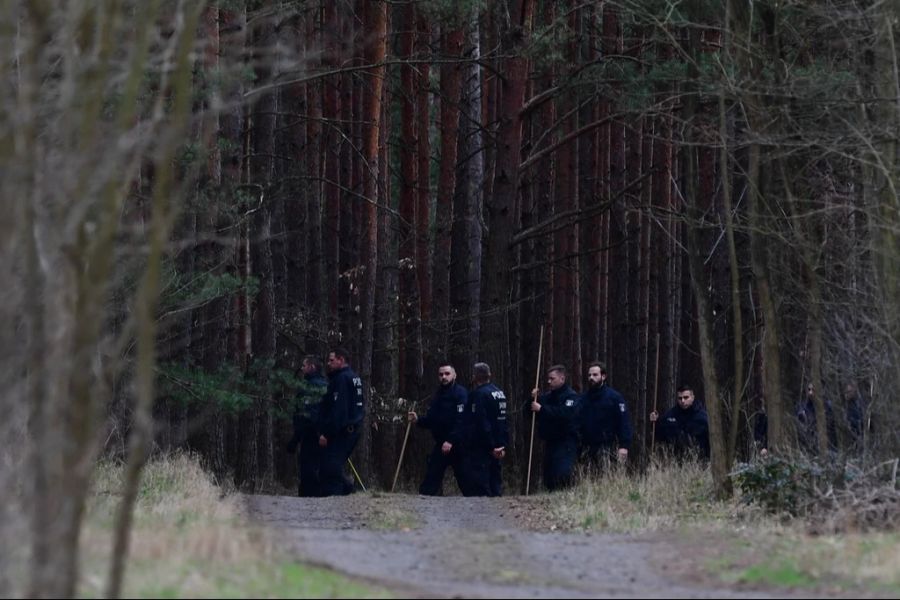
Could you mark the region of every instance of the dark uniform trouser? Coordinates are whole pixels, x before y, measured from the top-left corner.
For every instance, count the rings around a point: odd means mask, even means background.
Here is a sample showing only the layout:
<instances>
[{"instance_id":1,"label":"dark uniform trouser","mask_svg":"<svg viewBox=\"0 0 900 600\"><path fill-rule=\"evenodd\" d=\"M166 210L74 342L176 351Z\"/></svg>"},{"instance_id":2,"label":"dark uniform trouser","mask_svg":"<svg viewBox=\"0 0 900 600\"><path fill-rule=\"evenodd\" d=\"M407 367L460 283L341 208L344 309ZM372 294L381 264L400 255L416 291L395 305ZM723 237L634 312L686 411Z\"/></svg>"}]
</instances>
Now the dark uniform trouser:
<instances>
[{"instance_id":1,"label":"dark uniform trouser","mask_svg":"<svg viewBox=\"0 0 900 600\"><path fill-rule=\"evenodd\" d=\"M584 461L591 474L599 475L605 472L611 464L615 464L616 460L616 454L611 445L604 444L598 445L586 445L582 451Z\"/></svg>"},{"instance_id":2,"label":"dark uniform trouser","mask_svg":"<svg viewBox=\"0 0 900 600\"><path fill-rule=\"evenodd\" d=\"M571 438L551 441L545 444L544 461L543 465L545 485L549 491L555 491L566 487L571 484L572 474L577 452L577 445L575 440Z\"/></svg>"},{"instance_id":3,"label":"dark uniform trouser","mask_svg":"<svg viewBox=\"0 0 900 600\"><path fill-rule=\"evenodd\" d=\"M303 497L312 497L320 495L320 467L322 450L318 443L318 434L313 426L303 429L298 457L299 483L299 495Z\"/></svg>"},{"instance_id":4,"label":"dark uniform trouser","mask_svg":"<svg viewBox=\"0 0 900 600\"><path fill-rule=\"evenodd\" d=\"M502 495L502 474L501 461L492 456L489 460L489 484L490 496L494 497L498 497Z\"/></svg>"},{"instance_id":5,"label":"dark uniform trouser","mask_svg":"<svg viewBox=\"0 0 900 600\"><path fill-rule=\"evenodd\" d=\"M488 450L483 450L472 449L464 452L461 459L462 473L462 481L461 490L464 496L490 496L490 463L491 457Z\"/></svg>"},{"instance_id":6,"label":"dark uniform trouser","mask_svg":"<svg viewBox=\"0 0 900 600\"><path fill-rule=\"evenodd\" d=\"M455 449L447 455L443 454L442 449L443 442L436 444L427 459L426 474L424 479L419 488L419 493L423 495L436 496L442 496L442 487L444 475L448 466L452 468L458 485L462 492L464 485L458 453Z\"/></svg>"},{"instance_id":7,"label":"dark uniform trouser","mask_svg":"<svg viewBox=\"0 0 900 600\"><path fill-rule=\"evenodd\" d=\"M322 496L346 495L352 492L353 484L344 477L343 468L359 439L360 433L356 430L350 433L344 432L332 439L328 439L328 445L322 449L319 474L320 480L320 491Z\"/></svg>"}]
</instances>

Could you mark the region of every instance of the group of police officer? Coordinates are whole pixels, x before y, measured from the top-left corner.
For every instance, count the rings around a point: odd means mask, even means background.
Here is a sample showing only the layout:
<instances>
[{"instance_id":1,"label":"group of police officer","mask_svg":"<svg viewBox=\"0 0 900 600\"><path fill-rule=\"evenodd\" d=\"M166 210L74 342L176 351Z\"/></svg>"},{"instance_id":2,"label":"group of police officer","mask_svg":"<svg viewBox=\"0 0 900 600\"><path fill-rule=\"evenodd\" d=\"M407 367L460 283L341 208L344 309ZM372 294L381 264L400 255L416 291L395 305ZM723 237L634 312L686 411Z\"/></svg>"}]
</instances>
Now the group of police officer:
<instances>
[{"instance_id":1,"label":"group of police officer","mask_svg":"<svg viewBox=\"0 0 900 600\"><path fill-rule=\"evenodd\" d=\"M447 466L452 467L460 490L465 496L500 496L502 492L502 474L500 461L505 457L509 438L507 415L508 402L504 392L491 382L490 366L480 361L473 365L472 390L468 391L456 381L457 375L453 365L443 364L438 369L439 385L426 415L419 417L415 411L408 412L409 420L426 429L430 429L436 443L428 458L425 478L420 487L420 493L426 495L441 495L443 477Z\"/></svg>"},{"instance_id":2,"label":"group of police officer","mask_svg":"<svg viewBox=\"0 0 900 600\"><path fill-rule=\"evenodd\" d=\"M358 441L364 416L364 392L361 378L350 368L348 351L338 348L329 352L327 360L328 380L323 376L321 360L314 356L303 357L301 369L303 377L296 399L296 409L293 417L294 433L286 448L291 454L299 448L299 496L321 496L344 495L351 493L354 488L353 483L344 477L343 468Z\"/></svg>"},{"instance_id":3,"label":"group of police officer","mask_svg":"<svg viewBox=\"0 0 900 600\"><path fill-rule=\"evenodd\" d=\"M498 496L502 494L501 461L505 456L509 435L507 421L508 403L505 394L490 381L490 368L485 362L473 365L473 383L471 393L456 382L456 372L452 365L443 364L438 369L439 385L427 414L421 417L411 410L408 419L433 432L435 444L427 460L426 476L419 489L422 495L440 495L443 477L447 467L452 467L461 492L468 496ZM564 365L553 365L547 372L548 393L540 394L536 388L526 408L535 414L539 435L544 441L543 473L545 486L551 491L565 487L571 483L573 469L580 449L590 465L597 466L606 461L614 450L620 461L627 457L632 431L626 403L620 394L606 383L607 373L602 363L592 363L588 371L589 389L580 396L566 382L567 374Z\"/></svg>"},{"instance_id":4,"label":"group of police officer","mask_svg":"<svg viewBox=\"0 0 900 600\"><path fill-rule=\"evenodd\" d=\"M458 383L456 369L446 362L438 368L439 384L425 416L409 410L408 420L431 431L435 442L427 460L426 474L419 490L422 495L441 495L445 469L451 466L460 490L465 496L500 496L502 492L502 465L509 439L507 396L491 380L491 369L485 362L474 363L471 390ZM611 461L626 461L632 438L632 428L625 398L608 384L604 363L594 362L588 366L586 391L579 395L567 382L567 370L562 364L547 369L547 393L534 389L525 409L533 413L544 445L543 470L545 488L552 492L570 485L579 453L590 468L597 469ZM328 353L328 382L321 374L321 364L315 356L304 357L301 368L304 379L297 396L298 405L294 417L294 435L287 448L292 453L299 445L300 496L324 496L346 494L353 490L353 483L344 479L343 468L357 442L364 414L364 397L361 379L350 369L348 353L340 348ZM678 403L663 415L655 434L662 442L670 442L676 450L694 446L708 456L708 421L705 410L694 403L691 388L680 387ZM659 416L654 411L649 417L656 422Z\"/></svg>"}]
</instances>

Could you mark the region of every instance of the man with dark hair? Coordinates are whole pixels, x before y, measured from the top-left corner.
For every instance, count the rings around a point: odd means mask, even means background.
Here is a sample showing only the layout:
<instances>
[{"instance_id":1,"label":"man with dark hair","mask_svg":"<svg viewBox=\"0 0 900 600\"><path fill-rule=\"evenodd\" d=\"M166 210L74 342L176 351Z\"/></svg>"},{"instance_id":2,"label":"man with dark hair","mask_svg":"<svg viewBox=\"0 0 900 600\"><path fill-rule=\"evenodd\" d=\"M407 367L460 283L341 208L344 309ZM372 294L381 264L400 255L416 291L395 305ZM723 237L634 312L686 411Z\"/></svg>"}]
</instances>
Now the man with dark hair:
<instances>
[{"instance_id":1,"label":"man with dark hair","mask_svg":"<svg viewBox=\"0 0 900 600\"><path fill-rule=\"evenodd\" d=\"M443 364L438 369L439 384L426 415L419 417L415 411L409 411L408 419L423 428L431 430L435 444L427 460L426 475L418 490L421 495L442 496L442 487L445 470L448 466L452 467L461 491L464 486L459 461L461 451L459 444L462 434L462 419L467 401L467 390L456 382L457 376L454 366Z\"/></svg>"},{"instance_id":2,"label":"man with dark hair","mask_svg":"<svg viewBox=\"0 0 900 600\"><path fill-rule=\"evenodd\" d=\"M554 365L547 370L547 381L551 390L537 398L539 389L532 390L532 400L528 408L536 414L539 436L545 441L543 465L544 484L550 492L561 489L571 485L572 473L577 454L577 419L579 400L578 395L566 382L566 368L562 365Z\"/></svg>"},{"instance_id":3,"label":"man with dark hair","mask_svg":"<svg viewBox=\"0 0 900 600\"><path fill-rule=\"evenodd\" d=\"M491 369L486 363L480 362L473 365L472 389L469 393L463 421L463 453L462 457L463 477L463 494L467 496L500 496L502 492L502 473L500 460L505 457L505 449L508 443L508 427L506 418L507 402L504 392L491 382Z\"/></svg>"},{"instance_id":4,"label":"man with dark hair","mask_svg":"<svg viewBox=\"0 0 900 600\"><path fill-rule=\"evenodd\" d=\"M344 478L343 469L359 438L364 416L364 396L362 380L349 366L349 353L340 347L329 353L327 363L329 378L327 390L323 397L318 426L319 434L319 445L322 449L320 472L321 495L325 496L350 494L353 489L353 484Z\"/></svg>"},{"instance_id":5,"label":"man with dark hair","mask_svg":"<svg viewBox=\"0 0 900 600\"><path fill-rule=\"evenodd\" d=\"M300 372L303 377L294 400L295 408L293 419L293 436L286 447L289 453L295 452L299 446L300 451L298 455L299 495L304 497L320 496L319 472L321 457L317 427L322 397L327 388L327 382L322 373L322 363L316 356L307 355L302 360Z\"/></svg>"},{"instance_id":6,"label":"man with dark hair","mask_svg":"<svg viewBox=\"0 0 900 600\"><path fill-rule=\"evenodd\" d=\"M580 397L579 422L583 452L588 463L593 469L601 466L614 456L620 462L624 462L627 458L632 438L632 428L625 400L619 392L608 385L606 366L600 362L592 362L588 368L588 390Z\"/></svg>"},{"instance_id":7,"label":"man with dark hair","mask_svg":"<svg viewBox=\"0 0 900 600\"><path fill-rule=\"evenodd\" d=\"M701 457L708 459L710 454L708 418L707 412L696 402L692 387L688 385L682 385L677 390L677 403L664 413L656 429L656 439L669 445L676 456L682 456L691 451L697 451ZM650 413L650 421L655 422L660 419L658 413L654 411Z\"/></svg>"}]
</instances>

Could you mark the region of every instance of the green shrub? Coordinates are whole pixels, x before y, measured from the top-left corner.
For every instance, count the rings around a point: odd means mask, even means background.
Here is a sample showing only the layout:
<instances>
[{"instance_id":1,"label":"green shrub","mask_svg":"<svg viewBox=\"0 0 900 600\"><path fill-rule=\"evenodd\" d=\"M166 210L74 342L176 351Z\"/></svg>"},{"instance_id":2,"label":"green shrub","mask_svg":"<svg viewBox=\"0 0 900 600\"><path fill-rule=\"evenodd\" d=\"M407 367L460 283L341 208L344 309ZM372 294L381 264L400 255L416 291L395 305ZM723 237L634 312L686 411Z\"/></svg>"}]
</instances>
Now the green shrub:
<instances>
[{"instance_id":1,"label":"green shrub","mask_svg":"<svg viewBox=\"0 0 900 600\"><path fill-rule=\"evenodd\" d=\"M768 512L775 514L783 514L798 516L805 513L814 500L816 494L816 490L828 475L825 469L816 463L803 460L770 457L760 462L741 464L730 474L740 491L744 502L761 506Z\"/></svg>"}]
</instances>

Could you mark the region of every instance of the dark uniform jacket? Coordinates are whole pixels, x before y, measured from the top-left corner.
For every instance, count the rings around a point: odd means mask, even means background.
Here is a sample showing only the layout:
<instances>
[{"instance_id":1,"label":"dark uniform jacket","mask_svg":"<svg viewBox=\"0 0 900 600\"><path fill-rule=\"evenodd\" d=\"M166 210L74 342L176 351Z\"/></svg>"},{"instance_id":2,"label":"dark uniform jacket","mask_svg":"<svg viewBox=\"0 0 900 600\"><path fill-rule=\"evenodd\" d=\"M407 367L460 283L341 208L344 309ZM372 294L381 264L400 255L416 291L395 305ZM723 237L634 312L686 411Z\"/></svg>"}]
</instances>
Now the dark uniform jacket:
<instances>
[{"instance_id":1,"label":"dark uniform jacket","mask_svg":"<svg viewBox=\"0 0 900 600\"><path fill-rule=\"evenodd\" d=\"M682 453L693 447L698 449L703 457L709 457L709 432L707 412L695 401L687 410L683 409L677 405L673 406L660 417L656 429L656 437L660 441L672 444L677 453Z\"/></svg>"},{"instance_id":2,"label":"dark uniform jacket","mask_svg":"<svg viewBox=\"0 0 900 600\"><path fill-rule=\"evenodd\" d=\"M619 392L605 384L590 388L581 396L579 408L580 414L579 419L582 444L591 447L612 447L630 449L632 437L632 428L625 400Z\"/></svg>"},{"instance_id":3,"label":"dark uniform jacket","mask_svg":"<svg viewBox=\"0 0 900 600\"><path fill-rule=\"evenodd\" d=\"M548 442L554 442L569 439L577 439L578 432L577 423L577 418L579 406L579 395L567 384L540 396L538 401L541 405L541 409L536 416L539 434L542 439Z\"/></svg>"},{"instance_id":4,"label":"dark uniform jacket","mask_svg":"<svg viewBox=\"0 0 900 600\"><path fill-rule=\"evenodd\" d=\"M330 440L342 434L351 433L362 423L364 415L364 396L361 378L348 367L344 367L329 374L329 381L327 390L322 400L319 419L319 433Z\"/></svg>"},{"instance_id":5,"label":"dark uniform jacket","mask_svg":"<svg viewBox=\"0 0 900 600\"><path fill-rule=\"evenodd\" d=\"M288 445L288 450L293 452L301 441L305 433L315 433L319 419L321 402L328 385L327 381L320 373L304 374L304 379L301 383L295 398L295 410L293 416L293 436Z\"/></svg>"},{"instance_id":6,"label":"dark uniform jacket","mask_svg":"<svg viewBox=\"0 0 900 600\"><path fill-rule=\"evenodd\" d=\"M427 414L418 418L417 425L431 431L436 443L441 444L448 442L456 446L463 435L462 426L462 421L468 397L468 392L464 387L454 382L450 385L438 387Z\"/></svg>"},{"instance_id":7,"label":"dark uniform jacket","mask_svg":"<svg viewBox=\"0 0 900 600\"><path fill-rule=\"evenodd\" d=\"M491 382L480 385L469 393L467 406L463 423L464 439L467 449L478 452L495 448L504 447L508 445L507 401L504 392Z\"/></svg>"}]
</instances>

